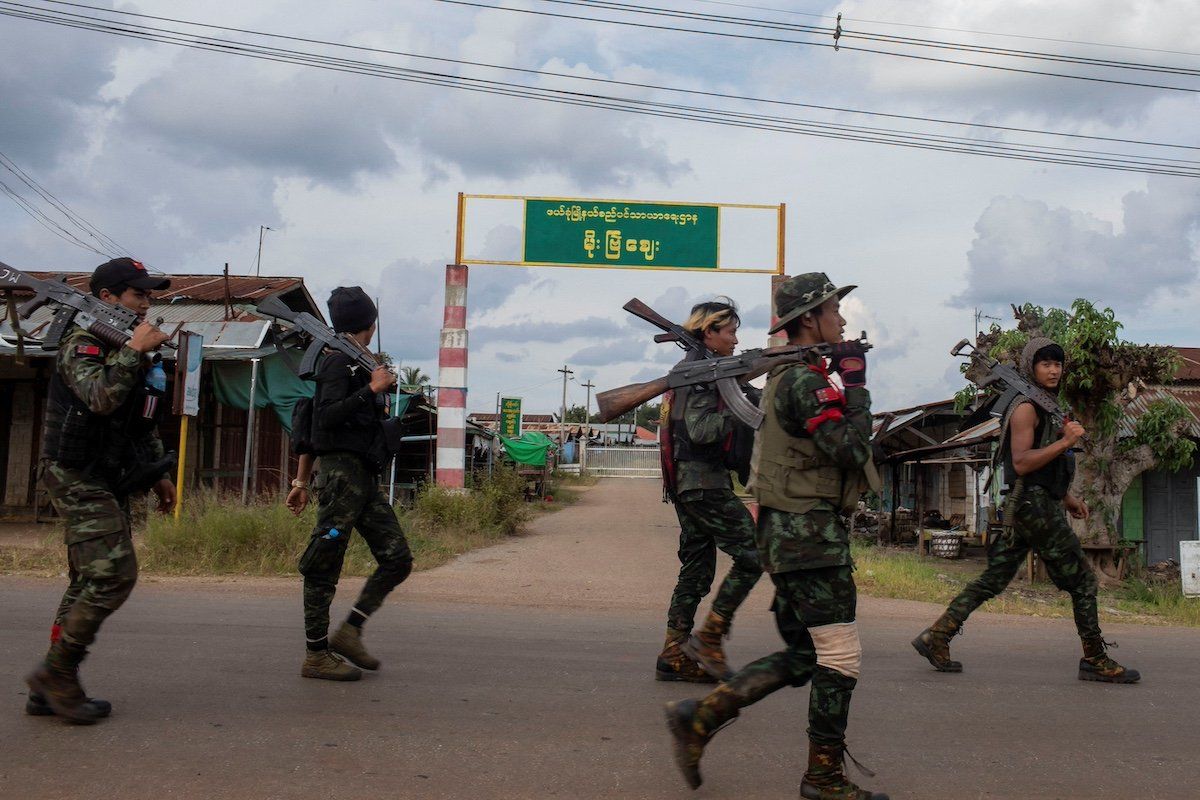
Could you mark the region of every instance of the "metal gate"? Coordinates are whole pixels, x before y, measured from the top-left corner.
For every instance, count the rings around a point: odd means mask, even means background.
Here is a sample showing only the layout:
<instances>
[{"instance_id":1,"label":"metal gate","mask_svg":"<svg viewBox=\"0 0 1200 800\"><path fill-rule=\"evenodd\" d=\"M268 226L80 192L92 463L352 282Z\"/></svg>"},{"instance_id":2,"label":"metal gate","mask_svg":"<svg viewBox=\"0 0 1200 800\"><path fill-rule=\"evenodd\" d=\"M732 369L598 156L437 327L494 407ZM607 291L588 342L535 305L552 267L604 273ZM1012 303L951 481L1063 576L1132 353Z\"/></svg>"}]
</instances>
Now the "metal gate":
<instances>
[{"instance_id":1,"label":"metal gate","mask_svg":"<svg viewBox=\"0 0 1200 800\"><path fill-rule=\"evenodd\" d=\"M660 478L661 474L659 446L621 447L587 447L586 452L586 462L585 469L587 473L602 477Z\"/></svg>"}]
</instances>

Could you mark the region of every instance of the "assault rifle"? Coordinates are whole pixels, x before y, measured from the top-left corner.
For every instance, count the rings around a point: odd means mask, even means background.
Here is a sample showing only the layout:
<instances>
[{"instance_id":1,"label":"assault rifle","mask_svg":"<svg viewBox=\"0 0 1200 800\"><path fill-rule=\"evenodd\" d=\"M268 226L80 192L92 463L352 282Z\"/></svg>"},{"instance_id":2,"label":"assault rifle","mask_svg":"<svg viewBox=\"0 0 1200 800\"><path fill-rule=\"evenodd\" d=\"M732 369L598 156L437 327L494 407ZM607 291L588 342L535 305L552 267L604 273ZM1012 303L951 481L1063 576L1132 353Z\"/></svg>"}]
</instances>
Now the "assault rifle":
<instances>
[{"instance_id":1,"label":"assault rifle","mask_svg":"<svg viewBox=\"0 0 1200 800\"><path fill-rule=\"evenodd\" d=\"M607 422L672 389L687 385L714 384L731 412L746 425L756 430L761 426L765 415L743 395L739 385L780 366L801 363L813 355L828 356L834 351L835 345L823 343L814 345L787 345L771 348L747 350L738 355L711 358L678 364L666 376L649 382L634 384L602 392L597 395L600 422ZM872 348L864 332L860 338L836 346L862 354Z\"/></svg>"},{"instance_id":2,"label":"assault rifle","mask_svg":"<svg viewBox=\"0 0 1200 800\"><path fill-rule=\"evenodd\" d=\"M277 297L271 296L257 303L256 308L262 314L291 323L291 329L281 340L277 340L277 346L281 346L288 340L294 337L306 338L309 343L297 371L302 380L315 380L319 358L327 347L350 357L356 365L370 372L384 365L372 354L346 333L337 333L310 313L293 311Z\"/></svg>"},{"instance_id":3,"label":"assault rifle","mask_svg":"<svg viewBox=\"0 0 1200 800\"><path fill-rule=\"evenodd\" d=\"M12 294L13 290L24 289L34 292L34 297L17 307L17 315L25 320L36 310L51 302L58 306L51 323L40 340L43 350L55 350L72 323L79 325L105 343L115 348L123 346L131 337L141 319L135 312L120 305L106 303L91 295L81 292L65 282L65 276L59 281L41 280L27 273L0 262L0 293ZM161 346L175 349L176 345L168 341ZM154 359L159 354L153 353L149 358ZM23 334L18 327L17 332L19 337Z\"/></svg>"},{"instance_id":4,"label":"assault rifle","mask_svg":"<svg viewBox=\"0 0 1200 800\"><path fill-rule=\"evenodd\" d=\"M633 298L622 307L626 311L660 328L665 332L654 336L655 343L674 342L684 350L708 357L712 354L703 343L681 326L672 322L659 314L638 298Z\"/></svg>"},{"instance_id":5,"label":"assault rifle","mask_svg":"<svg viewBox=\"0 0 1200 800\"><path fill-rule=\"evenodd\" d=\"M1004 364L977 349L965 337L951 349L950 354L956 357L965 357L987 372L984 377L973 381L980 389L993 387L1001 393L989 412L993 416L1002 419L1009 409L1021 397L1027 398L1048 413L1061 427L1070 419L1070 411L1060 406L1056 397L1029 380L1011 365ZM963 351L970 347L970 352L964 356ZM1085 435L1084 442L1091 442Z\"/></svg>"}]
</instances>

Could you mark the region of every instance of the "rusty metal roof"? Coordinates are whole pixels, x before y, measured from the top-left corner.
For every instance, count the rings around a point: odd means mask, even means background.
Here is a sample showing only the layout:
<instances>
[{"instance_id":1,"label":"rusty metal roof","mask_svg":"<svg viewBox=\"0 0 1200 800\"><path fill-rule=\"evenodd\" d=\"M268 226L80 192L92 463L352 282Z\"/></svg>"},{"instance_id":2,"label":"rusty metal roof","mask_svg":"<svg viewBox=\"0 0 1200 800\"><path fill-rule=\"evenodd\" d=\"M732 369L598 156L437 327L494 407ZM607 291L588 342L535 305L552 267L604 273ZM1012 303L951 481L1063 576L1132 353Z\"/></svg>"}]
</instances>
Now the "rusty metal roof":
<instances>
[{"instance_id":1,"label":"rusty metal roof","mask_svg":"<svg viewBox=\"0 0 1200 800\"><path fill-rule=\"evenodd\" d=\"M171 281L170 289L155 293L154 305L188 300L206 303L222 303L226 298L225 277L219 274L184 274L180 275L163 275ZM253 302L301 286L304 279L297 277L255 276L230 275L228 281L230 302ZM90 272L44 272L30 271L32 276L42 280L56 281L65 276L68 284L85 293L89 292ZM32 294L17 289L14 294Z\"/></svg>"},{"instance_id":2,"label":"rusty metal roof","mask_svg":"<svg viewBox=\"0 0 1200 800\"><path fill-rule=\"evenodd\" d=\"M1137 419L1146 412L1152 403L1163 400L1173 399L1181 403L1191 413L1191 419L1187 421L1186 435L1192 438L1200 438L1200 386L1189 386L1171 385L1169 386L1152 386L1140 391L1127 408L1127 412L1119 423L1119 435L1123 438L1133 435Z\"/></svg>"}]
</instances>

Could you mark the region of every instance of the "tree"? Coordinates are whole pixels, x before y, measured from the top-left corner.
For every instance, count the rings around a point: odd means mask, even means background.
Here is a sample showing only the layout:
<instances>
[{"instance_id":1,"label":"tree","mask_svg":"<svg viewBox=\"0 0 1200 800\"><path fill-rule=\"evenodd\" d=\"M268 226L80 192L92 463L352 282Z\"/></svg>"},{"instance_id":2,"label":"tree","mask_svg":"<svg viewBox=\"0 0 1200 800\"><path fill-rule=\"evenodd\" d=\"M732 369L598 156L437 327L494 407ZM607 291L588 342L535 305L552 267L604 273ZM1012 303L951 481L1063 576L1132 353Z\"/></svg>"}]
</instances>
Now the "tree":
<instances>
[{"instance_id":1,"label":"tree","mask_svg":"<svg viewBox=\"0 0 1200 800\"><path fill-rule=\"evenodd\" d=\"M586 409L582 405L574 404L567 409L565 419L565 423L583 423L588 421Z\"/></svg>"},{"instance_id":2,"label":"tree","mask_svg":"<svg viewBox=\"0 0 1200 800\"><path fill-rule=\"evenodd\" d=\"M646 428L657 428L660 416L661 403L647 403L638 407L636 415L636 424Z\"/></svg>"},{"instance_id":3,"label":"tree","mask_svg":"<svg viewBox=\"0 0 1200 800\"><path fill-rule=\"evenodd\" d=\"M431 383L429 376L422 372L420 367L410 366L408 367L400 367L398 375L398 382L402 388L411 391L420 391Z\"/></svg>"},{"instance_id":4,"label":"tree","mask_svg":"<svg viewBox=\"0 0 1200 800\"><path fill-rule=\"evenodd\" d=\"M1191 413L1175 399L1154 401L1136 420L1132 435L1120 439L1118 427L1132 401L1146 385L1171 382L1180 364L1178 353L1172 347L1134 344L1119 339L1120 324L1110 308L1100 310L1087 300L1077 299L1069 310L1028 305L1012 308L1018 324L1015 329L1002 330L997 324L977 336L976 348L1004 362L1016 364L1028 339L1043 335L1061 344L1067 357L1059 399L1088 430L1089 440L1078 455L1072 493L1086 500L1092 511L1080 539L1087 543L1114 545L1119 537L1117 523L1123 496L1137 475L1154 467L1174 472L1191 464L1196 443L1184 436ZM971 385L959 393L959 402L975 400L979 394ZM968 379L981 378L970 363L963 368Z\"/></svg>"}]
</instances>

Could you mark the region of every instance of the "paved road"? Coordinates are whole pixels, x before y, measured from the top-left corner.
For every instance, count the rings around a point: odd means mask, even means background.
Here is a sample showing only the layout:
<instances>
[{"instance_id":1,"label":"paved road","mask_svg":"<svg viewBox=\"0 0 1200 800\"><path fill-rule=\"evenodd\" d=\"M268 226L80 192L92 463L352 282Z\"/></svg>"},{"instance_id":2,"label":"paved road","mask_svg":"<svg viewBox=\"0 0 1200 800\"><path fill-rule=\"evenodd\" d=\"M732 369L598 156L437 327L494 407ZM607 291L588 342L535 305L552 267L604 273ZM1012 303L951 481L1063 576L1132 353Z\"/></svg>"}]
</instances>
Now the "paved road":
<instances>
[{"instance_id":1,"label":"paved road","mask_svg":"<svg viewBox=\"0 0 1200 800\"><path fill-rule=\"evenodd\" d=\"M303 643L298 582L143 580L124 609L110 620L84 672L87 686L117 705L112 719L88 729L19 714L25 691L20 679L42 650L47 619L62 586L59 581L0 577L0 699L0 798L376 798L794 798L803 768L807 690L783 690L748 710L712 743L703 765L706 784L693 794L675 773L661 716L663 702L696 693L696 688L651 680L674 570L674 514L659 502L657 483L611 480L592 488L578 505L539 519L530 534L411 578L368 626L368 642L386 666L355 685L299 679ZM906 644L937 610L933 605L865 598L859 603L866 662L852 712L849 743L856 756L879 772L869 783L899 798L1194 798L1200 795L1194 756L1200 703L1200 630L1111 626L1121 657L1147 674L1140 686L1085 685L1074 678L1077 642L1069 622L980 614L955 646L968 671L960 675L936 675ZM777 649L764 580L739 618L729 650L738 663ZM336 608L346 609L359 582L346 580Z\"/></svg>"}]
</instances>

